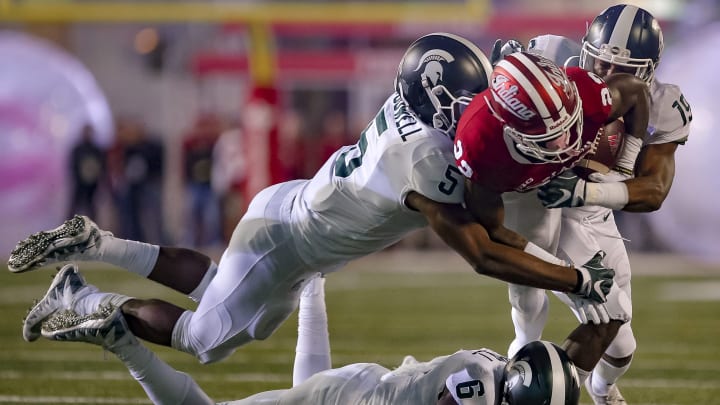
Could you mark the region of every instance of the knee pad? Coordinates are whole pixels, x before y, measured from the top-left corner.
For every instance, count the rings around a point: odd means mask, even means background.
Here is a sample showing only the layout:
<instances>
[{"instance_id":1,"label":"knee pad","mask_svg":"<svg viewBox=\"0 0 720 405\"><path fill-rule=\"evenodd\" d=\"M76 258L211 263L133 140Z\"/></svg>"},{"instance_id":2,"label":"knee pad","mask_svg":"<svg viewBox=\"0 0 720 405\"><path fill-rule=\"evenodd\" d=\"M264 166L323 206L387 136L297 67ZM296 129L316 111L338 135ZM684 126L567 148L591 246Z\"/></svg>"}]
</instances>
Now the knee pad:
<instances>
[{"instance_id":1,"label":"knee pad","mask_svg":"<svg viewBox=\"0 0 720 405\"><path fill-rule=\"evenodd\" d=\"M620 328L617 335L605 352L608 356L619 359L630 356L635 352L637 345L630 323L625 323Z\"/></svg>"},{"instance_id":2,"label":"knee pad","mask_svg":"<svg viewBox=\"0 0 720 405\"><path fill-rule=\"evenodd\" d=\"M509 284L509 301L514 310L527 314L540 312L545 304L545 302L548 298L544 290L531 287Z\"/></svg>"}]
</instances>

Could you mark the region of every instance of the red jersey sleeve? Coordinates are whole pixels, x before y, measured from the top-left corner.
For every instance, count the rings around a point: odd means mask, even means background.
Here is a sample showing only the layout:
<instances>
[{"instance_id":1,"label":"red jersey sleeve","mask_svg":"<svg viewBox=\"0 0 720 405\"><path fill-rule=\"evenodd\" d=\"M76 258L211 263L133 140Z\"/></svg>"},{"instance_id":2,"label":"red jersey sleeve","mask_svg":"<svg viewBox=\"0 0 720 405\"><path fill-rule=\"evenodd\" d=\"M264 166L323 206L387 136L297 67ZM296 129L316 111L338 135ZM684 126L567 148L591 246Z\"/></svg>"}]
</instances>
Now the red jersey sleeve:
<instances>
[{"instance_id":1,"label":"red jersey sleeve","mask_svg":"<svg viewBox=\"0 0 720 405\"><path fill-rule=\"evenodd\" d=\"M600 77L593 73L577 67L571 67L566 69L566 73L569 79L575 83L577 87L579 95L582 101L583 117L586 122L590 120L593 125L604 124L610 116L612 105L612 100L611 95L606 83Z\"/></svg>"}]
</instances>

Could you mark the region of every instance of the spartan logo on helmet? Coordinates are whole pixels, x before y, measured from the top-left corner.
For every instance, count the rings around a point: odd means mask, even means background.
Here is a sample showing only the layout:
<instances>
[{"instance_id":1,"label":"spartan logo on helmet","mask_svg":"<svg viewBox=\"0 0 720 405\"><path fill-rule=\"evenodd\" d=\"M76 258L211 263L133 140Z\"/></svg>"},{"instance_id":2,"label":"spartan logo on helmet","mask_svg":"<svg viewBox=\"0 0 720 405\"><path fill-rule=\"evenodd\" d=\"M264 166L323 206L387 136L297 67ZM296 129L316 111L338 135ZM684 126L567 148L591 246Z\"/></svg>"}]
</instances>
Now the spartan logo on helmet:
<instances>
[{"instance_id":1,"label":"spartan logo on helmet","mask_svg":"<svg viewBox=\"0 0 720 405\"><path fill-rule=\"evenodd\" d=\"M419 71L424 65L424 69L421 74L422 80L428 80L431 87L435 86L442 82L444 70L442 62L451 63L455 61L455 59L449 52L439 49L433 49L422 55L418 64L414 71Z\"/></svg>"},{"instance_id":2,"label":"spartan logo on helmet","mask_svg":"<svg viewBox=\"0 0 720 405\"><path fill-rule=\"evenodd\" d=\"M516 384L521 384L526 387L530 387L533 377L532 368L528 362L520 360L515 362L508 373L507 381L506 382L508 390L512 390Z\"/></svg>"}]
</instances>

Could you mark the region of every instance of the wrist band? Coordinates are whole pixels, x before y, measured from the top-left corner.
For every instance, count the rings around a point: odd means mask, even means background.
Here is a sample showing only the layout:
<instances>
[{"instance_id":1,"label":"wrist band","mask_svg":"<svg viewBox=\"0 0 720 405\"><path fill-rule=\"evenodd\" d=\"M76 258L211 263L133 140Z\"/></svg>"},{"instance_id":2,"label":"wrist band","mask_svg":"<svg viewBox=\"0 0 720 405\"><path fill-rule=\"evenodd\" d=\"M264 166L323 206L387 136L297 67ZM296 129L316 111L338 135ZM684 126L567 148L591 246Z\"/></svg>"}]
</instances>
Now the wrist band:
<instances>
[{"instance_id":1,"label":"wrist band","mask_svg":"<svg viewBox=\"0 0 720 405\"><path fill-rule=\"evenodd\" d=\"M587 182L585 192L585 205L597 205L613 209L614 210L622 210L627 204L629 200L629 195L627 186L624 182L598 183Z\"/></svg>"},{"instance_id":2,"label":"wrist band","mask_svg":"<svg viewBox=\"0 0 720 405\"><path fill-rule=\"evenodd\" d=\"M533 243L528 241L523 251L540 259L553 264L564 266L567 264L564 261L551 254Z\"/></svg>"}]
</instances>

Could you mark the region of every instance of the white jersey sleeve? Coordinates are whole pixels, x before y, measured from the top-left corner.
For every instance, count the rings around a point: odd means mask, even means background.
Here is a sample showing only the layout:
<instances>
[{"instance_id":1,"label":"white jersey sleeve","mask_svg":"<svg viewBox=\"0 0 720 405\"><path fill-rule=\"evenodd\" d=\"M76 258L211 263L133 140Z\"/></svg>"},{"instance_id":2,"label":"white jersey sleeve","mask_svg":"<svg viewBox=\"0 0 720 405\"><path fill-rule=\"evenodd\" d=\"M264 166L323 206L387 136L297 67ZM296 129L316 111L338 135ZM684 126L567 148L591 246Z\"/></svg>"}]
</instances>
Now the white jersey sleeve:
<instances>
[{"instance_id":1,"label":"white jersey sleeve","mask_svg":"<svg viewBox=\"0 0 720 405\"><path fill-rule=\"evenodd\" d=\"M651 103L649 125L644 144L658 144L674 142L684 144L689 136L689 127L692 120L692 113L691 108L678 86L659 82L656 78L650 86L651 96Z\"/></svg>"},{"instance_id":2,"label":"white jersey sleeve","mask_svg":"<svg viewBox=\"0 0 720 405\"><path fill-rule=\"evenodd\" d=\"M548 34L535 37L530 40L528 44L528 52L537 54L551 60L559 66L564 67L578 66L580 52L582 48L580 44L566 37L562 36Z\"/></svg>"}]
</instances>

